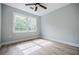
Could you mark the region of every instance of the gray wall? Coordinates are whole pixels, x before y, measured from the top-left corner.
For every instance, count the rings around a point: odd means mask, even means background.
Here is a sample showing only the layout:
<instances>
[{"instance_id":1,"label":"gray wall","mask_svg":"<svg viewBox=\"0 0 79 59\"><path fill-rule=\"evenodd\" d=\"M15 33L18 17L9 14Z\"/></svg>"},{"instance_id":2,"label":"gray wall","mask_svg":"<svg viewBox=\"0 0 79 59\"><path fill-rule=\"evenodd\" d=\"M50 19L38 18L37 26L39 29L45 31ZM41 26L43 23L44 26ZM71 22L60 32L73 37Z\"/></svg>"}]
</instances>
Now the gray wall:
<instances>
[{"instance_id":1,"label":"gray wall","mask_svg":"<svg viewBox=\"0 0 79 59\"><path fill-rule=\"evenodd\" d=\"M0 45L1 43L1 3L0 5Z\"/></svg>"},{"instance_id":2,"label":"gray wall","mask_svg":"<svg viewBox=\"0 0 79 59\"><path fill-rule=\"evenodd\" d=\"M59 41L72 43L78 45L79 45L79 4L71 4L69 5L64 7L52 12L42 16L41 18L42 30L41 28L42 32L42 35L43 37L48 39L51 40Z\"/></svg>"},{"instance_id":3,"label":"gray wall","mask_svg":"<svg viewBox=\"0 0 79 59\"><path fill-rule=\"evenodd\" d=\"M12 41L16 41L21 39L21 40L28 40L28 39L36 38L40 36L40 17L35 15L32 15L33 14L27 13L27 12L14 8L13 8L6 5L2 4L2 43L4 43L4 42L12 42ZM35 33L27 33L25 32L25 33L13 33L13 14L14 12L20 13L25 15L32 16L37 18L37 21L38 23L37 24L38 25L38 32ZM38 24L39 24L39 25Z\"/></svg>"}]
</instances>

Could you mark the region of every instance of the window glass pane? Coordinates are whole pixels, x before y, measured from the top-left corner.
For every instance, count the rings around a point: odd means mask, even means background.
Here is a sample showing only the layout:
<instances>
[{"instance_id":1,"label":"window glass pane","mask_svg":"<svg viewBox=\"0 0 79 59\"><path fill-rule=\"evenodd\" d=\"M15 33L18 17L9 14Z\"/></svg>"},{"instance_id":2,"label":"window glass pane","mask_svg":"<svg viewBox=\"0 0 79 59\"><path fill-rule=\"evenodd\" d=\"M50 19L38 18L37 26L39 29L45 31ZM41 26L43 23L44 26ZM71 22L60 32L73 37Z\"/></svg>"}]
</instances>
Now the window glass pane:
<instances>
[{"instance_id":1,"label":"window glass pane","mask_svg":"<svg viewBox=\"0 0 79 59\"><path fill-rule=\"evenodd\" d=\"M15 30L18 31L26 31L27 29L27 22L26 17L16 15L15 20Z\"/></svg>"},{"instance_id":2,"label":"window glass pane","mask_svg":"<svg viewBox=\"0 0 79 59\"><path fill-rule=\"evenodd\" d=\"M36 23L36 19L31 17L28 19L28 23L29 29L28 27L29 31L36 31L37 30Z\"/></svg>"}]
</instances>

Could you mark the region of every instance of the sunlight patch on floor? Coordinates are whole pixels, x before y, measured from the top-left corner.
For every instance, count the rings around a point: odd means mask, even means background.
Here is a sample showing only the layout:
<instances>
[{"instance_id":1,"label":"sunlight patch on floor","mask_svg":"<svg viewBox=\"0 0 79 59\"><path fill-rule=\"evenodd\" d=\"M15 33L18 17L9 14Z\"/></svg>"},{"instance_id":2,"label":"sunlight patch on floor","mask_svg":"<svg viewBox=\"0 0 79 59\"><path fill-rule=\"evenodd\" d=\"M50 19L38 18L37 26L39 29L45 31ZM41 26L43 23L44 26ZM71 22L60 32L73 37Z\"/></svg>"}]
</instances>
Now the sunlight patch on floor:
<instances>
[{"instance_id":1,"label":"sunlight patch on floor","mask_svg":"<svg viewBox=\"0 0 79 59\"><path fill-rule=\"evenodd\" d=\"M52 42L45 40L40 39L32 42L36 42L34 43L44 46L46 46L50 44L54 44Z\"/></svg>"},{"instance_id":2,"label":"sunlight patch on floor","mask_svg":"<svg viewBox=\"0 0 79 59\"><path fill-rule=\"evenodd\" d=\"M22 50L23 50L30 47L35 46L35 44L33 43L28 43L24 44L15 46L17 47Z\"/></svg>"},{"instance_id":3,"label":"sunlight patch on floor","mask_svg":"<svg viewBox=\"0 0 79 59\"><path fill-rule=\"evenodd\" d=\"M36 45L36 46L31 47L25 50L23 50L23 53L27 55L28 54L32 53L33 52L40 49L41 47Z\"/></svg>"}]
</instances>

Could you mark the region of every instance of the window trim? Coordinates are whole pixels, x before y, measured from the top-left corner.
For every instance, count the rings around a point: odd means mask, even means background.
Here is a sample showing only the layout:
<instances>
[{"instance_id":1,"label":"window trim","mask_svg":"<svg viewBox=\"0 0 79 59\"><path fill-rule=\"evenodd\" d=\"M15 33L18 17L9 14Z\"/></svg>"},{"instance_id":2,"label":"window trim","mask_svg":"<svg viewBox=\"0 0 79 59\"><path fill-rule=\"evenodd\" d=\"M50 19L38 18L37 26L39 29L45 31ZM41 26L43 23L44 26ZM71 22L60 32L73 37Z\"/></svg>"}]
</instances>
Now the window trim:
<instances>
[{"instance_id":1,"label":"window trim","mask_svg":"<svg viewBox=\"0 0 79 59\"><path fill-rule=\"evenodd\" d=\"M13 15L13 33L34 33L38 32L37 25L37 21L36 17L31 16L26 16L26 15L14 12ZM16 22L16 19L15 15L19 15L27 18L28 17L28 18L31 17L36 19L36 31L32 32L34 31L16 31L15 28L16 23L15 25Z\"/></svg>"}]
</instances>

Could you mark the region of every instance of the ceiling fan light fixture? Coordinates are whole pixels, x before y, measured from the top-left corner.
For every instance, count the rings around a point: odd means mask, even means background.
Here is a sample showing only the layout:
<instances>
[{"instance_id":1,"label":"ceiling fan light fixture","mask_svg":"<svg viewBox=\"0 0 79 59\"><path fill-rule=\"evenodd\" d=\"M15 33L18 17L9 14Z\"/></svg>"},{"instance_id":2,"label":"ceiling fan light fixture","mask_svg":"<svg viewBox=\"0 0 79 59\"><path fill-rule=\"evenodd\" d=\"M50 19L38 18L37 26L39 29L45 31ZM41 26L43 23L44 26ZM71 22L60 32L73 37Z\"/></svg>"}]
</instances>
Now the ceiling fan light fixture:
<instances>
[{"instance_id":1,"label":"ceiling fan light fixture","mask_svg":"<svg viewBox=\"0 0 79 59\"><path fill-rule=\"evenodd\" d=\"M30 9L35 9L32 7L30 7Z\"/></svg>"}]
</instances>

